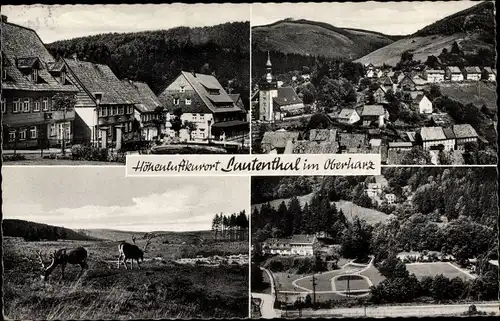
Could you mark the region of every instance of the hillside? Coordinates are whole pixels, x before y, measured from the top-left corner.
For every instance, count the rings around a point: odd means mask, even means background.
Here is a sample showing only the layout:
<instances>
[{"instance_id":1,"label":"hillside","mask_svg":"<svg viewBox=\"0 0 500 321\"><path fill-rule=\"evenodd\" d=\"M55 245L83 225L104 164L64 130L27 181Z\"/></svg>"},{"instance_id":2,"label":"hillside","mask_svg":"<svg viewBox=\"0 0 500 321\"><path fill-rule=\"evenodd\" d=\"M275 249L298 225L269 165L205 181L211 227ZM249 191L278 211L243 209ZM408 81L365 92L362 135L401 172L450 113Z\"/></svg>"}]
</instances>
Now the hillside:
<instances>
[{"instance_id":1,"label":"hillside","mask_svg":"<svg viewBox=\"0 0 500 321\"><path fill-rule=\"evenodd\" d=\"M252 45L253 50L262 51L277 51L289 54L290 53L308 56L319 56L337 58L357 58L382 47L392 43L397 38L379 33L364 30L341 28L335 27L325 23L306 20L296 20L286 19L269 25L252 27Z\"/></svg>"},{"instance_id":2,"label":"hillside","mask_svg":"<svg viewBox=\"0 0 500 321\"><path fill-rule=\"evenodd\" d=\"M413 34L372 52L356 60L356 61L364 64L369 63L376 65L381 65L385 63L394 67L400 60L401 54L406 51L413 51L414 55L414 60L426 61L429 55L439 56L444 48L449 51L453 43L456 41L463 52L470 55L477 55L480 50L486 50L493 54L495 50L495 27L494 4L491 2L482 2L470 8L444 18L432 24L427 26Z\"/></svg>"},{"instance_id":3,"label":"hillside","mask_svg":"<svg viewBox=\"0 0 500 321\"><path fill-rule=\"evenodd\" d=\"M169 243L176 244L180 244L185 242L190 244L200 239L207 240L213 240L213 233L210 231L181 232L155 231L151 233L156 235ZM86 229L80 231L83 233L91 237L108 240L114 241L129 240L134 236L138 239L143 237L147 234L143 232L126 231L107 229Z\"/></svg>"},{"instance_id":4,"label":"hillside","mask_svg":"<svg viewBox=\"0 0 500 321\"><path fill-rule=\"evenodd\" d=\"M59 41L46 45L50 52L56 57L69 57L76 52L80 59L108 65L119 78L126 78L146 82L158 94L163 88L177 77L181 70L192 71L202 71L206 73L214 73L224 87L227 87L229 80L233 80L233 91L241 94L245 104L248 96L249 80L249 37L250 27L249 22L234 22L214 26L193 28L181 27L171 29L130 33L110 33Z\"/></svg>"},{"instance_id":5,"label":"hillside","mask_svg":"<svg viewBox=\"0 0 500 321\"><path fill-rule=\"evenodd\" d=\"M39 223L15 219L4 219L2 222L2 226L3 236L16 237L22 237L28 240L32 240L34 241L42 239L53 240L79 240L83 241L94 240L98 240L99 238L79 233L71 229Z\"/></svg>"}]
</instances>

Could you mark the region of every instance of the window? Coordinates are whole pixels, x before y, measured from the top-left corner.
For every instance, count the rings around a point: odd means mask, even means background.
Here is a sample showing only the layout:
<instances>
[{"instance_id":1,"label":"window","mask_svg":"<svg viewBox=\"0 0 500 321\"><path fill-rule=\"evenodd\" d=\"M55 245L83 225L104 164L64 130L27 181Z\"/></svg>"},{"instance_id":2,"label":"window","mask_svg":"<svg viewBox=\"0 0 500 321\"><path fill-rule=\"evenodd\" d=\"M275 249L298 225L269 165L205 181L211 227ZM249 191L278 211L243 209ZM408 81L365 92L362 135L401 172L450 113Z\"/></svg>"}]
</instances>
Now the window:
<instances>
[{"instance_id":1,"label":"window","mask_svg":"<svg viewBox=\"0 0 500 321\"><path fill-rule=\"evenodd\" d=\"M6 98L2 97L1 100L1 105L2 113L5 113L6 111Z\"/></svg>"},{"instance_id":2,"label":"window","mask_svg":"<svg viewBox=\"0 0 500 321\"><path fill-rule=\"evenodd\" d=\"M23 112L30 112L30 98L25 98L23 102Z\"/></svg>"},{"instance_id":3,"label":"window","mask_svg":"<svg viewBox=\"0 0 500 321\"><path fill-rule=\"evenodd\" d=\"M133 107L132 106L128 106L127 108L128 110L128 114L132 114L133 112Z\"/></svg>"},{"instance_id":4,"label":"window","mask_svg":"<svg viewBox=\"0 0 500 321\"><path fill-rule=\"evenodd\" d=\"M9 142L14 142L16 139L16 130L10 130L9 133Z\"/></svg>"},{"instance_id":5,"label":"window","mask_svg":"<svg viewBox=\"0 0 500 321\"><path fill-rule=\"evenodd\" d=\"M191 105L191 99L190 98L186 98L185 100L185 104L187 105Z\"/></svg>"},{"instance_id":6,"label":"window","mask_svg":"<svg viewBox=\"0 0 500 321\"><path fill-rule=\"evenodd\" d=\"M112 107L113 115L118 115L118 107L117 106L114 106Z\"/></svg>"},{"instance_id":7,"label":"window","mask_svg":"<svg viewBox=\"0 0 500 321\"><path fill-rule=\"evenodd\" d=\"M179 99L178 98L174 98L174 105L179 105Z\"/></svg>"},{"instance_id":8,"label":"window","mask_svg":"<svg viewBox=\"0 0 500 321\"><path fill-rule=\"evenodd\" d=\"M49 109L49 101L48 97L44 97L42 103L42 110L44 111L48 111Z\"/></svg>"},{"instance_id":9,"label":"window","mask_svg":"<svg viewBox=\"0 0 500 321\"><path fill-rule=\"evenodd\" d=\"M57 131L56 130L56 124L54 123L50 125L50 135L51 137L56 136Z\"/></svg>"},{"instance_id":10,"label":"window","mask_svg":"<svg viewBox=\"0 0 500 321\"><path fill-rule=\"evenodd\" d=\"M66 82L66 73L63 71L60 76L61 84L63 84L63 86Z\"/></svg>"},{"instance_id":11,"label":"window","mask_svg":"<svg viewBox=\"0 0 500 321\"><path fill-rule=\"evenodd\" d=\"M186 92L185 91L185 86L180 86L179 92L182 93Z\"/></svg>"},{"instance_id":12,"label":"window","mask_svg":"<svg viewBox=\"0 0 500 321\"><path fill-rule=\"evenodd\" d=\"M31 76L32 80L32 81L37 82L38 80L38 71L37 69L33 69Z\"/></svg>"},{"instance_id":13,"label":"window","mask_svg":"<svg viewBox=\"0 0 500 321\"><path fill-rule=\"evenodd\" d=\"M71 137L71 128L70 123L66 123L64 124L65 132L65 137L63 138L68 139Z\"/></svg>"},{"instance_id":14,"label":"window","mask_svg":"<svg viewBox=\"0 0 500 321\"><path fill-rule=\"evenodd\" d=\"M193 121L196 121L197 119L197 114L193 113L192 116Z\"/></svg>"},{"instance_id":15,"label":"window","mask_svg":"<svg viewBox=\"0 0 500 321\"><path fill-rule=\"evenodd\" d=\"M204 117L205 115L204 114L200 114L200 121L204 121Z\"/></svg>"},{"instance_id":16,"label":"window","mask_svg":"<svg viewBox=\"0 0 500 321\"><path fill-rule=\"evenodd\" d=\"M19 113L21 110L21 103L20 98L14 98L13 101L13 113Z\"/></svg>"},{"instance_id":17,"label":"window","mask_svg":"<svg viewBox=\"0 0 500 321\"><path fill-rule=\"evenodd\" d=\"M119 115L123 115L124 113L124 107L123 106L119 106L119 110L118 113Z\"/></svg>"},{"instance_id":18,"label":"window","mask_svg":"<svg viewBox=\"0 0 500 321\"><path fill-rule=\"evenodd\" d=\"M40 99L35 99L34 102L34 106L33 110L34 112L38 112L40 111L41 105Z\"/></svg>"},{"instance_id":19,"label":"window","mask_svg":"<svg viewBox=\"0 0 500 321\"><path fill-rule=\"evenodd\" d=\"M26 140L26 136L27 130L25 129L21 129L19 132L19 140Z\"/></svg>"},{"instance_id":20,"label":"window","mask_svg":"<svg viewBox=\"0 0 500 321\"><path fill-rule=\"evenodd\" d=\"M36 139L37 137L37 128L34 126L30 128L30 139Z\"/></svg>"}]
</instances>

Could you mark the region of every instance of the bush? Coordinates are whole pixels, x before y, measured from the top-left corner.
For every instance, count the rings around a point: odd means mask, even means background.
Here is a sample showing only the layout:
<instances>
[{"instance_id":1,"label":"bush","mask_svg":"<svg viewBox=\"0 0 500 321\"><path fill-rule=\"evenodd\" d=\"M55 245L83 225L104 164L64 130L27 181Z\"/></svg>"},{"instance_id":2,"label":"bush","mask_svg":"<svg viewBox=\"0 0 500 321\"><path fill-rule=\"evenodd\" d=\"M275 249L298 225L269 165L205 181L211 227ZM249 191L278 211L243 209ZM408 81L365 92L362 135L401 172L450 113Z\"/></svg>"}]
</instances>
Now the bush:
<instances>
[{"instance_id":1,"label":"bush","mask_svg":"<svg viewBox=\"0 0 500 321\"><path fill-rule=\"evenodd\" d=\"M71 149L71 155L73 160L97 161L108 161L108 153L107 149L84 144L85 145L73 145Z\"/></svg>"},{"instance_id":2,"label":"bush","mask_svg":"<svg viewBox=\"0 0 500 321\"><path fill-rule=\"evenodd\" d=\"M3 161L13 161L26 160L26 159L25 155L21 154L16 154L12 155L3 155Z\"/></svg>"}]
</instances>

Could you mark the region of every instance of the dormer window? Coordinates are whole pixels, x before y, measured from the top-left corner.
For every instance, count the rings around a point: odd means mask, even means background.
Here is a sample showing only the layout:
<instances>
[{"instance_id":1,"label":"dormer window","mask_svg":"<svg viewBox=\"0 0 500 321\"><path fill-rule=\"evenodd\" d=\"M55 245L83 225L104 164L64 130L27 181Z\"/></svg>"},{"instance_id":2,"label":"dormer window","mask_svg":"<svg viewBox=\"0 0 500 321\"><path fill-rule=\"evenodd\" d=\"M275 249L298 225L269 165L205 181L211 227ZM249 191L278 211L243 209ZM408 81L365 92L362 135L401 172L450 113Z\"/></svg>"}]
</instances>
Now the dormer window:
<instances>
[{"instance_id":1,"label":"dormer window","mask_svg":"<svg viewBox=\"0 0 500 321\"><path fill-rule=\"evenodd\" d=\"M179 98L174 98L174 105L179 105Z\"/></svg>"},{"instance_id":2,"label":"dormer window","mask_svg":"<svg viewBox=\"0 0 500 321\"><path fill-rule=\"evenodd\" d=\"M32 81L34 82L38 82L38 69L34 68L32 71L31 76Z\"/></svg>"},{"instance_id":3,"label":"dormer window","mask_svg":"<svg viewBox=\"0 0 500 321\"><path fill-rule=\"evenodd\" d=\"M60 80L62 85L63 83L63 85L66 84L66 74L63 70L60 75Z\"/></svg>"},{"instance_id":4,"label":"dormer window","mask_svg":"<svg viewBox=\"0 0 500 321\"><path fill-rule=\"evenodd\" d=\"M211 88L213 89L208 89L208 93L211 95L220 95L220 93L219 89L215 89Z\"/></svg>"},{"instance_id":5,"label":"dormer window","mask_svg":"<svg viewBox=\"0 0 500 321\"><path fill-rule=\"evenodd\" d=\"M191 105L191 99L190 98L186 98L185 100L185 104L187 105Z\"/></svg>"}]
</instances>

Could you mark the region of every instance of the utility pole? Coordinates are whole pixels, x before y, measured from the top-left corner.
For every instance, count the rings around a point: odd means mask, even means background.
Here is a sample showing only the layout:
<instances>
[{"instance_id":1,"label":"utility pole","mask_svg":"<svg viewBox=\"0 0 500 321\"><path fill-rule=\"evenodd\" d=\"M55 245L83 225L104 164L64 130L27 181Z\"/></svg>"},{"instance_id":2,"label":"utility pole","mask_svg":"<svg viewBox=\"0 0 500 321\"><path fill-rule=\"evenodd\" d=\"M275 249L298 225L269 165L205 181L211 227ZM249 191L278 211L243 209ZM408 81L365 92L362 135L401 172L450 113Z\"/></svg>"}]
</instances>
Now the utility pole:
<instances>
[{"instance_id":1,"label":"utility pole","mask_svg":"<svg viewBox=\"0 0 500 321\"><path fill-rule=\"evenodd\" d=\"M315 311L316 307L316 280L314 272L312 278L313 295L313 308Z\"/></svg>"}]
</instances>

